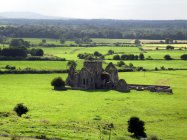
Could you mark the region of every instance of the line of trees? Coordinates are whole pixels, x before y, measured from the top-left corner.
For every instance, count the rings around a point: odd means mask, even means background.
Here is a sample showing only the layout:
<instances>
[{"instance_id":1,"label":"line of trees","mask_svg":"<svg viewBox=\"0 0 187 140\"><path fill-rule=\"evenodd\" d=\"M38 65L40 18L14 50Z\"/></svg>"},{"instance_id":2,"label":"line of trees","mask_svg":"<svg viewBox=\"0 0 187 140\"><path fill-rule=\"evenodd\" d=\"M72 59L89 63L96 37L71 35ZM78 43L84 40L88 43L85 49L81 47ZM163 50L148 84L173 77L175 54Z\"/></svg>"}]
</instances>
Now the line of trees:
<instances>
[{"instance_id":1,"label":"line of trees","mask_svg":"<svg viewBox=\"0 0 187 140\"><path fill-rule=\"evenodd\" d=\"M168 38L168 44L171 40L186 40L187 34L187 21L126 21L104 20L68 20L64 21L62 20L50 21L46 20L45 22L38 20L39 21L27 20L6 20L3 24L5 25L9 23L9 25L15 25L13 26L4 26L0 27L0 34L3 36L18 38L28 37L35 38L51 38L62 39L60 38L75 40L79 41L83 39L90 38L117 38L138 39L149 39L162 40ZM2 22L4 21L0 21L0 23Z\"/></svg>"},{"instance_id":2,"label":"line of trees","mask_svg":"<svg viewBox=\"0 0 187 140\"><path fill-rule=\"evenodd\" d=\"M146 59L144 58L144 54L142 53L138 55L130 54L124 54L120 56L121 55L117 55L119 54L113 56L113 60L139 60L137 59L142 60Z\"/></svg>"}]
</instances>

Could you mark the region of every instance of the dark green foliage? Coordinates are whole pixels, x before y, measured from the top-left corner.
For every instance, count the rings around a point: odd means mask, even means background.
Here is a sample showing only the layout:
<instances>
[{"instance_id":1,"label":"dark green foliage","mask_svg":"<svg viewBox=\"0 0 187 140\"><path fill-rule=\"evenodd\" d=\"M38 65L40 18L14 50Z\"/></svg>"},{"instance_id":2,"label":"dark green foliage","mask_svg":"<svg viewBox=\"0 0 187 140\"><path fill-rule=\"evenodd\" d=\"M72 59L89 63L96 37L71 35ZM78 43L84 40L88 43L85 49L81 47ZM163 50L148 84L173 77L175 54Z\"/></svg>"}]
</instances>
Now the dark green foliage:
<instances>
[{"instance_id":1,"label":"dark green foliage","mask_svg":"<svg viewBox=\"0 0 187 140\"><path fill-rule=\"evenodd\" d=\"M15 48L11 47L9 48L5 48L1 50L1 54L2 56L11 57L27 57L27 49L23 47L17 47Z\"/></svg>"},{"instance_id":2,"label":"dark green foliage","mask_svg":"<svg viewBox=\"0 0 187 140\"><path fill-rule=\"evenodd\" d=\"M183 60L187 60L187 54L183 54L182 56L181 54L181 59Z\"/></svg>"},{"instance_id":3,"label":"dark green foliage","mask_svg":"<svg viewBox=\"0 0 187 140\"><path fill-rule=\"evenodd\" d=\"M135 41L135 45L137 46L141 46L141 41L137 39Z\"/></svg>"},{"instance_id":4,"label":"dark green foliage","mask_svg":"<svg viewBox=\"0 0 187 140\"><path fill-rule=\"evenodd\" d=\"M113 60L120 60L120 58L121 60L120 55L114 55L113 58Z\"/></svg>"},{"instance_id":5,"label":"dark green foliage","mask_svg":"<svg viewBox=\"0 0 187 140\"><path fill-rule=\"evenodd\" d=\"M114 54L114 51L113 50L109 50L108 53L108 55L110 55Z\"/></svg>"},{"instance_id":6,"label":"dark green foliage","mask_svg":"<svg viewBox=\"0 0 187 140\"><path fill-rule=\"evenodd\" d=\"M47 139L46 135L39 135L35 137L38 139Z\"/></svg>"},{"instance_id":7,"label":"dark green foliage","mask_svg":"<svg viewBox=\"0 0 187 140\"><path fill-rule=\"evenodd\" d=\"M94 56L99 57L103 55L97 51L95 51L94 54Z\"/></svg>"},{"instance_id":8,"label":"dark green foliage","mask_svg":"<svg viewBox=\"0 0 187 140\"><path fill-rule=\"evenodd\" d=\"M120 60L122 61L117 62L117 66L120 67L124 66L125 65L124 61Z\"/></svg>"},{"instance_id":9,"label":"dark green foliage","mask_svg":"<svg viewBox=\"0 0 187 140\"><path fill-rule=\"evenodd\" d=\"M30 47L30 42L26 41L25 41L22 39L12 39L10 43L10 46L13 47L26 47L26 48Z\"/></svg>"},{"instance_id":10,"label":"dark green foliage","mask_svg":"<svg viewBox=\"0 0 187 140\"><path fill-rule=\"evenodd\" d=\"M138 55L130 54L123 54L122 56L121 54L121 59L124 60L138 60Z\"/></svg>"},{"instance_id":11,"label":"dark green foliage","mask_svg":"<svg viewBox=\"0 0 187 140\"><path fill-rule=\"evenodd\" d=\"M141 60L144 60L144 54L142 52L139 56L140 61Z\"/></svg>"},{"instance_id":12,"label":"dark green foliage","mask_svg":"<svg viewBox=\"0 0 187 140\"><path fill-rule=\"evenodd\" d=\"M17 68L14 66L7 65L6 64L5 69L11 70L15 70Z\"/></svg>"},{"instance_id":13,"label":"dark green foliage","mask_svg":"<svg viewBox=\"0 0 187 140\"><path fill-rule=\"evenodd\" d=\"M167 48L165 49L170 50L174 50L174 47L169 45L165 47Z\"/></svg>"},{"instance_id":14,"label":"dark green foliage","mask_svg":"<svg viewBox=\"0 0 187 140\"><path fill-rule=\"evenodd\" d=\"M16 105L13 110L16 112L19 117L20 117L24 114L25 114L30 110L22 103L20 103Z\"/></svg>"},{"instance_id":15,"label":"dark green foliage","mask_svg":"<svg viewBox=\"0 0 187 140\"><path fill-rule=\"evenodd\" d=\"M143 137L147 137L146 133L143 131L145 131L144 124L145 124L144 121L141 120L137 117L131 117L128 122L128 132L133 133L136 138Z\"/></svg>"},{"instance_id":16,"label":"dark green foliage","mask_svg":"<svg viewBox=\"0 0 187 140\"><path fill-rule=\"evenodd\" d=\"M65 83L63 79L60 77L56 77L58 78L54 78L51 82L51 85L58 88L59 87L60 88L61 87L65 87Z\"/></svg>"},{"instance_id":17,"label":"dark green foliage","mask_svg":"<svg viewBox=\"0 0 187 140\"><path fill-rule=\"evenodd\" d=\"M69 20L45 20L45 22L42 20L34 20L16 19L12 20L4 19L0 21L3 26L5 23L13 26L0 27L0 34L3 36L19 38L27 37L28 38L54 38L58 39L62 37L62 38L74 40L77 38L81 40L89 40L84 42L90 42L90 38L118 38L135 39L139 38L143 39L147 39L162 40L166 38L171 38L177 40L185 40L187 31L186 27L187 21L183 20L179 21L180 20L172 21L154 21L120 20L81 20L77 19ZM170 28L168 33L168 27ZM159 26L159 31L158 29Z\"/></svg>"},{"instance_id":18,"label":"dark green foliage","mask_svg":"<svg viewBox=\"0 0 187 140\"><path fill-rule=\"evenodd\" d=\"M30 52L31 55L34 56L43 56L44 55L44 51L41 49L31 49Z\"/></svg>"},{"instance_id":19,"label":"dark green foliage","mask_svg":"<svg viewBox=\"0 0 187 140\"><path fill-rule=\"evenodd\" d=\"M72 67L76 68L77 64L76 61L72 60L70 61L68 61L67 65L68 67Z\"/></svg>"},{"instance_id":20,"label":"dark green foliage","mask_svg":"<svg viewBox=\"0 0 187 140\"><path fill-rule=\"evenodd\" d=\"M164 58L166 60L172 60L171 56L169 55L165 55Z\"/></svg>"}]
</instances>

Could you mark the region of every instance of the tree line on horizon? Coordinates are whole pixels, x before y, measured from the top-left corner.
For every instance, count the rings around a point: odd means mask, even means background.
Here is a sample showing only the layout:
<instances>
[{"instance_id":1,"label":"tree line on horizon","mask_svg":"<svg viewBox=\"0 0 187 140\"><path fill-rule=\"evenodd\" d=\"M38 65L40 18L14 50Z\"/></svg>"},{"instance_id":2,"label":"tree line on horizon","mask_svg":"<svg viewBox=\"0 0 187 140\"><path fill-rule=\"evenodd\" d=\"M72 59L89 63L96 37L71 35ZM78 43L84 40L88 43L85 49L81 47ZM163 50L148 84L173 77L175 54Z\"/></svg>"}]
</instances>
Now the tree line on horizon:
<instances>
[{"instance_id":1,"label":"tree line on horizon","mask_svg":"<svg viewBox=\"0 0 187 140\"><path fill-rule=\"evenodd\" d=\"M58 39L62 38L71 40L75 40L81 38L102 38L121 39L125 38L126 39L143 39L162 40L168 38L175 40L187 40L187 21L138 21L104 20L69 20L65 21L61 20L22 20L14 19L10 20L1 20L0 25L6 25L4 26L0 26L0 35L8 37L21 38L27 37L28 38L51 38Z\"/></svg>"}]
</instances>

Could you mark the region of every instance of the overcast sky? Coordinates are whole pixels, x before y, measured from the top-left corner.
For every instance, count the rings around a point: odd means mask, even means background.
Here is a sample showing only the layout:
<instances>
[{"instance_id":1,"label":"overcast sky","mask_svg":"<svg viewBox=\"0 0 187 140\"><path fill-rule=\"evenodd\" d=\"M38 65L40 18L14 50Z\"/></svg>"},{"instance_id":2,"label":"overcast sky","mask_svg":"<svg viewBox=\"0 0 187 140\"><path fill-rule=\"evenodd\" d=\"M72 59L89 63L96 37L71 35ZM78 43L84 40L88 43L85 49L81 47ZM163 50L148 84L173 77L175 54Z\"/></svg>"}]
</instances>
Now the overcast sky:
<instances>
[{"instance_id":1,"label":"overcast sky","mask_svg":"<svg viewBox=\"0 0 187 140\"><path fill-rule=\"evenodd\" d=\"M53 16L67 17L76 18L85 18L89 19L96 18L119 19L187 19L187 0L0 0L0 12L13 11L25 11L34 12L46 15Z\"/></svg>"}]
</instances>

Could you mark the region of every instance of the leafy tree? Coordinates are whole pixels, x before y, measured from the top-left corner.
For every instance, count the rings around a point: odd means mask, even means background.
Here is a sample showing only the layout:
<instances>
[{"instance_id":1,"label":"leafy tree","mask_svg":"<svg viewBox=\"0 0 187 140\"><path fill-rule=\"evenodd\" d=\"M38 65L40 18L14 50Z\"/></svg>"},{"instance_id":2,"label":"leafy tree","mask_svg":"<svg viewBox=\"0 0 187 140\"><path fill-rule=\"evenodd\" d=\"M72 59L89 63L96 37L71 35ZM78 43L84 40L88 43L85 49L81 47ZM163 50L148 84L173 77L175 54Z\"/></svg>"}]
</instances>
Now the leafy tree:
<instances>
[{"instance_id":1,"label":"leafy tree","mask_svg":"<svg viewBox=\"0 0 187 140\"><path fill-rule=\"evenodd\" d=\"M114 51L113 50L109 50L108 53L108 55L110 55L114 54Z\"/></svg>"},{"instance_id":2,"label":"leafy tree","mask_svg":"<svg viewBox=\"0 0 187 140\"><path fill-rule=\"evenodd\" d=\"M181 54L181 59L183 60L187 60L187 54L183 54L182 56Z\"/></svg>"},{"instance_id":3,"label":"leafy tree","mask_svg":"<svg viewBox=\"0 0 187 140\"><path fill-rule=\"evenodd\" d=\"M27 49L23 47L19 47L15 48L11 47L9 48L5 48L1 50L1 54L2 56L11 57L27 57Z\"/></svg>"},{"instance_id":4,"label":"leafy tree","mask_svg":"<svg viewBox=\"0 0 187 140\"><path fill-rule=\"evenodd\" d=\"M114 55L113 58L115 60L120 60L121 59L119 55Z\"/></svg>"},{"instance_id":5,"label":"leafy tree","mask_svg":"<svg viewBox=\"0 0 187 140\"><path fill-rule=\"evenodd\" d=\"M26 47L26 48L30 47L30 43L27 41L22 40L24 39L12 39L10 43L10 46L13 47Z\"/></svg>"},{"instance_id":6,"label":"leafy tree","mask_svg":"<svg viewBox=\"0 0 187 140\"><path fill-rule=\"evenodd\" d=\"M34 56L43 56L44 55L44 51L41 49L31 49L30 52L31 55Z\"/></svg>"},{"instance_id":7,"label":"leafy tree","mask_svg":"<svg viewBox=\"0 0 187 140\"><path fill-rule=\"evenodd\" d=\"M65 87L65 81L60 77L56 77L58 78L54 78L51 82L51 86L54 86L55 91L57 89L61 89Z\"/></svg>"},{"instance_id":8,"label":"leafy tree","mask_svg":"<svg viewBox=\"0 0 187 140\"><path fill-rule=\"evenodd\" d=\"M13 110L16 112L19 117L20 117L24 114L25 114L30 110L22 103L20 103L16 105Z\"/></svg>"},{"instance_id":9,"label":"leafy tree","mask_svg":"<svg viewBox=\"0 0 187 140\"><path fill-rule=\"evenodd\" d=\"M132 68L134 67L133 63L129 63L129 67Z\"/></svg>"},{"instance_id":10,"label":"leafy tree","mask_svg":"<svg viewBox=\"0 0 187 140\"><path fill-rule=\"evenodd\" d=\"M141 46L141 41L137 39L136 39L134 43L135 43L136 46Z\"/></svg>"},{"instance_id":11,"label":"leafy tree","mask_svg":"<svg viewBox=\"0 0 187 140\"><path fill-rule=\"evenodd\" d=\"M144 132L145 130L144 125L145 125L144 121L141 120L137 117L131 117L128 122L128 132L133 133L135 137L138 137L136 138L141 137L147 137L146 133Z\"/></svg>"},{"instance_id":12,"label":"leafy tree","mask_svg":"<svg viewBox=\"0 0 187 140\"><path fill-rule=\"evenodd\" d=\"M144 60L144 54L142 52L139 56L140 61L141 60Z\"/></svg>"},{"instance_id":13,"label":"leafy tree","mask_svg":"<svg viewBox=\"0 0 187 140\"><path fill-rule=\"evenodd\" d=\"M117 66L120 67L124 66L125 65L124 61L120 60L121 61L117 62Z\"/></svg>"},{"instance_id":14,"label":"leafy tree","mask_svg":"<svg viewBox=\"0 0 187 140\"><path fill-rule=\"evenodd\" d=\"M95 51L94 54L94 56L99 57L103 55L97 51Z\"/></svg>"},{"instance_id":15,"label":"leafy tree","mask_svg":"<svg viewBox=\"0 0 187 140\"><path fill-rule=\"evenodd\" d=\"M170 50L174 50L174 47L169 45L165 47L167 48L165 49Z\"/></svg>"},{"instance_id":16,"label":"leafy tree","mask_svg":"<svg viewBox=\"0 0 187 140\"><path fill-rule=\"evenodd\" d=\"M165 55L164 58L166 60L172 60L171 56L169 55Z\"/></svg>"},{"instance_id":17,"label":"leafy tree","mask_svg":"<svg viewBox=\"0 0 187 140\"><path fill-rule=\"evenodd\" d=\"M68 61L67 65L68 67L72 67L72 65L75 69L77 65L76 61L72 60L71 60L69 61Z\"/></svg>"}]
</instances>

